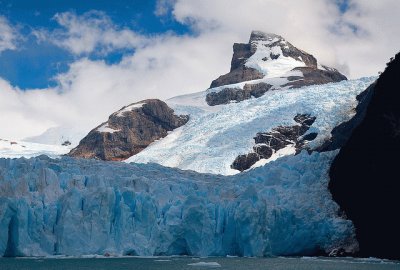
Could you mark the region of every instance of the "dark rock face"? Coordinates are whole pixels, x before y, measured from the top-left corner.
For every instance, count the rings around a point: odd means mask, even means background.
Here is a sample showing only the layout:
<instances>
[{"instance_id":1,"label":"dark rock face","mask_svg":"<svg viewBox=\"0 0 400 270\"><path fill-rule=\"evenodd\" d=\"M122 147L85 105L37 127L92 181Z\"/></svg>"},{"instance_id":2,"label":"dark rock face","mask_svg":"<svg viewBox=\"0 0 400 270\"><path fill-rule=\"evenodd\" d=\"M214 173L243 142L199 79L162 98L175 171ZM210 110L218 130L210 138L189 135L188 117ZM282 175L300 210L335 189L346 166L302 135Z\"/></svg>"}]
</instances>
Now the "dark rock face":
<instances>
[{"instance_id":1,"label":"dark rock face","mask_svg":"<svg viewBox=\"0 0 400 270\"><path fill-rule=\"evenodd\" d=\"M299 88L305 86L320 84L324 84L334 82L339 82L348 79L336 70L337 69L329 68L329 70L324 70L318 69L311 67L298 67L292 70L298 70L302 72L304 77L289 77L288 79L290 82L282 86L290 86L290 88Z\"/></svg>"},{"instance_id":2,"label":"dark rock face","mask_svg":"<svg viewBox=\"0 0 400 270\"><path fill-rule=\"evenodd\" d=\"M250 153L246 155L241 155L236 158L231 166L234 169L241 171L243 171L249 168L257 162L260 158L258 154L256 153Z\"/></svg>"},{"instance_id":3,"label":"dark rock face","mask_svg":"<svg viewBox=\"0 0 400 270\"><path fill-rule=\"evenodd\" d=\"M369 256L393 259L400 259L400 250L398 246L400 241L400 221L399 217L400 203L400 175L399 171L400 151L400 94L399 87L400 61L400 54L397 54L394 60L389 63L386 69L373 87L366 95L371 94L370 101L365 111L365 115L342 148L332 164L330 171L331 180L329 186L334 199L340 206L349 219L353 221L356 229L356 234L360 247L360 256L369 257Z\"/></svg>"},{"instance_id":4,"label":"dark rock face","mask_svg":"<svg viewBox=\"0 0 400 270\"><path fill-rule=\"evenodd\" d=\"M218 87L219 86L231 84L251 80L260 79L264 77L264 75L258 71L252 68L245 67L245 62L255 53L256 49L255 47L251 45L252 38L251 36L248 44L236 43L233 46L233 56L231 62L231 67L230 72L226 74L221 76L215 80L211 83L210 88Z\"/></svg>"},{"instance_id":5,"label":"dark rock face","mask_svg":"<svg viewBox=\"0 0 400 270\"><path fill-rule=\"evenodd\" d=\"M107 121L94 129L84 138L81 141L77 147L71 150L68 156L87 158L93 158L105 160L122 160L140 152L144 149L151 143L158 139L165 137L167 132L183 125L188 121L188 116L179 116L175 115L172 109L167 106L165 102L155 99L151 99L127 106L133 106L131 110L124 110L124 108L118 112L112 114Z\"/></svg>"},{"instance_id":6,"label":"dark rock face","mask_svg":"<svg viewBox=\"0 0 400 270\"><path fill-rule=\"evenodd\" d=\"M256 98L260 97L266 93L267 91L271 89L272 85L265 83L264 83L260 82L262 83L252 84L245 84L243 88L244 91L246 91L250 92L250 95Z\"/></svg>"},{"instance_id":7,"label":"dark rock face","mask_svg":"<svg viewBox=\"0 0 400 270\"><path fill-rule=\"evenodd\" d=\"M259 83L257 84L245 84L244 89L236 88L226 88L218 92L211 92L206 95L206 101L208 105L212 106L224 104L227 104L233 101L239 102L253 97L257 98L261 96L273 86L265 83Z\"/></svg>"},{"instance_id":8,"label":"dark rock face","mask_svg":"<svg viewBox=\"0 0 400 270\"><path fill-rule=\"evenodd\" d=\"M233 48L233 56L231 62L231 68L230 70L231 72L243 66L248 58L250 58L255 52L254 48L252 48L250 43L246 44L238 43L234 43Z\"/></svg>"},{"instance_id":9,"label":"dark rock face","mask_svg":"<svg viewBox=\"0 0 400 270\"><path fill-rule=\"evenodd\" d=\"M219 77L211 83L210 88L237 83L245 81L260 79L261 79L265 76L264 75L255 69L243 66L240 67L226 74Z\"/></svg>"},{"instance_id":10,"label":"dark rock face","mask_svg":"<svg viewBox=\"0 0 400 270\"><path fill-rule=\"evenodd\" d=\"M232 169L243 171L248 169L261 159L268 159L277 151L289 145L294 145L296 149L296 152L300 152L304 147L305 143L316 138L317 134L313 132L302 137L314 122L316 117L306 114L298 114L294 117L294 121L298 123L298 125L288 126L279 126L273 129L269 132L258 132L254 138L255 142L253 149L254 152L244 155L240 155L236 158L231 166Z\"/></svg>"}]
</instances>

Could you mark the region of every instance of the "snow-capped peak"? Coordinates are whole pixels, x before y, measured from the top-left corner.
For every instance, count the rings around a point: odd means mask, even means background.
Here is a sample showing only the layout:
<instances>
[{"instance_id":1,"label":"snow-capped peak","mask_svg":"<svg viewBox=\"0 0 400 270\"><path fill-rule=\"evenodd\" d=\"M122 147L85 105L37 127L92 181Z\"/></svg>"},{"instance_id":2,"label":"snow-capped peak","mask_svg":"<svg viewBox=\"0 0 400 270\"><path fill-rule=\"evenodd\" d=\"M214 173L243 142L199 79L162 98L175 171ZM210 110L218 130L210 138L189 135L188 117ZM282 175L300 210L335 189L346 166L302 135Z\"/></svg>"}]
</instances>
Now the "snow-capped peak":
<instances>
[{"instance_id":1,"label":"snow-capped peak","mask_svg":"<svg viewBox=\"0 0 400 270\"><path fill-rule=\"evenodd\" d=\"M260 31L255 30L251 32L250 38L250 42L255 41L263 40L264 41L276 39L283 39L282 36L272 33L268 33L261 31Z\"/></svg>"}]
</instances>

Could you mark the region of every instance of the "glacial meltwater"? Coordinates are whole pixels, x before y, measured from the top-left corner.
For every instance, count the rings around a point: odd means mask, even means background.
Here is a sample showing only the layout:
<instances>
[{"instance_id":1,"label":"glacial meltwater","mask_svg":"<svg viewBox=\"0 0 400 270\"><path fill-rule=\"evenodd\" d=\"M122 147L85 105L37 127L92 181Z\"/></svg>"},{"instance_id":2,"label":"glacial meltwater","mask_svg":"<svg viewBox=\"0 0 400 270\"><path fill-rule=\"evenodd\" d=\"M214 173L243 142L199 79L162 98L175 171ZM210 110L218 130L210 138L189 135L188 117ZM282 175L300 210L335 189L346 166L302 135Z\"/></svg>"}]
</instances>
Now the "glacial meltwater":
<instances>
[{"instance_id":1,"label":"glacial meltwater","mask_svg":"<svg viewBox=\"0 0 400 270\"><path fill-rule=\"evenodd\" d=\"M186 269L190 270L215 268L233 270L239 269L252 270L259 270L263 269L274 270L289 270L293 269L300 270L346 270L400 270L400 261L395 261L383 260L372 258L367 259L345 258L316 258L312 257L294 258L245 258L233 257L227 258L215 257L203 258L181 257L134 257L112 258L73 258L64 257L60 258L0 258L0 270L67 270L71 269L78 270L84 269L105 270L151 270L155 269L170 270L181 270Z\"/></svg>"}]
</instances>

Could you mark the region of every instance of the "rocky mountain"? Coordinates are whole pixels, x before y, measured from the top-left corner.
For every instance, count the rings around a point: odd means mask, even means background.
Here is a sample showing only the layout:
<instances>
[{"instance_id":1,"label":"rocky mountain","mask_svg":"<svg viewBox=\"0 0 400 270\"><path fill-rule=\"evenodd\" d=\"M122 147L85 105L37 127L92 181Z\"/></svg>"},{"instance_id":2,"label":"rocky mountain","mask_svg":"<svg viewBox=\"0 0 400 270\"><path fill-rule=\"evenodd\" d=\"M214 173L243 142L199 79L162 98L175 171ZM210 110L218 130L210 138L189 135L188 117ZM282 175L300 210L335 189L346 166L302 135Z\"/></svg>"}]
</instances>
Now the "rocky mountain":
<instances>
[{"instance_id":1,"label":"rocky mountain","mask_svg":"<svg viewBox=\"0 0 400 270\"><path fill-rule=\"evenodd\" d=\"M370 88L368 93L370 101L358 114L361 119L333 162L330 172L331 179L329 187L334 199L340 206L348 218L354 222L357 236L360 246L360 256L371 256L396 259L400 259L400 253L398 247L400 240L400 220L398 216L400 205L400 197L398 193L400 189L400 181L398 168L400 148L400 93L398 85L398 77L400 73L400 53L388 64L386 69L374 85Z\"/></svg>"},{"instance_id":2,"label":"rocky mountain","mask_svg":"<svg viewBox=\"0 0 400 270\"><path fill-rule=\"evenodd\" d=\"M296 48L282 37L274 34L269 34L257 31L253 31L247 44L234 44L231 65L231 71L215 80L211 84L211 88L195 97L195 101L191 98L186 98L181 105L187 108L193 105L191 110L182 113L193 116L193 109L207 111L216 111L207 107L239 102L253 98L259 98L269 91L290 89L313 85L319 85L347 80L347 78L336 70L319 64L314 56ZM97 158L105 160L123 160L141 152L152 142L166 136L168 132L188 122L186 118L173 118L172 112L168 111L165 104L155 117L164 117L162 113L166 113L165 117L170 119L168 127L161 130L155 129L153 125L147 123L147 117L142 117L148 105L144 106L144 111L135 105L129 105L137 108L125 115L129 120L123 120L122 114L118 112L111 115L109 120L92 130L69 155L77 157L92 158ZM235 160L232 168L248 168L250 163L254 163L259 155L252 152L248 157L253 161L249 162L243 155ZM171 108L179 110L179 106L173 103L179 98L166 101ZM280 149L272 149L271 155L267 158L262 154L265 160ZM136 104L147 103L143 101ZM154 104L153 109L159 104ZM257 130L254 134L261 131ZM240 162L247 164L238 164ZM174 121L178 121L177 125Z\"/></svg>"},{"instance_id":3,"label":"rocky mountain","mask_svg":"<svg viewBox=\"0 0 400 270\"><path fill-rule=\"evenodd\" d=\"M346 77L336 70L320 64L314 56L295 47L281 36L253 31L247 44L234 44L230 72L213 81L210 88L202 92L176 97L166 101L169 106L181 114L190 115L190 121L180 129L173 132L164 139L156 142L126 161L131 162L153 162L168 166L208 173L233 174L265 164L283 156L296 154L303 150L312 151L325 151L337 149L344 143L339 138L344 129L335 128L341 123L351 119L365 89L374 82L375 78L363 78L359 80L348 81ZM313 117L315 123L304 126L299 122L298 116Z\"/></svg>"},{"instance_id":4,"label":"rocky mountain","mask_svg":"<svg viewBox=\"0 0 400 270\"><path fill-rule=\"evenodd\" d=\"M253 97L258 98L270 89L293 88L297 88L308 85L321 84L346 80L347 78L335 69L318 64L315 57L295 47L279 35L253 31L247 44L237 43L233 45L233 54L230 72L221 76L212 82L210 88L218 88L218 91L211 91L206 97L207 103L211 106L222 104L226 104L233 101L238 102ZM251 83L240 85L236 84L248 81L252 81ZM276 82L276 78L287 79ZM233 87L222 87L228 85L236 85ZM275 81L270 79L275 77Z\"/></svg>"},{"instance_id":5,"label":"rocky mountain","mask_svg":"<svg viewBox=\"0 0 400 270\"><path fill-rule=\"evenodd\" d=\"M155 99L151 99L131 104L112 114L108 120L89 132L89 134L81 140L78 146L70 151L69 156L85 158L93 158L105 160L122 160L140 152L153 142L166 136L171 131L185 124L188 120L187 116L175 115L173 110L167 106L165 102Z\"/></svg>"}]
</instances>

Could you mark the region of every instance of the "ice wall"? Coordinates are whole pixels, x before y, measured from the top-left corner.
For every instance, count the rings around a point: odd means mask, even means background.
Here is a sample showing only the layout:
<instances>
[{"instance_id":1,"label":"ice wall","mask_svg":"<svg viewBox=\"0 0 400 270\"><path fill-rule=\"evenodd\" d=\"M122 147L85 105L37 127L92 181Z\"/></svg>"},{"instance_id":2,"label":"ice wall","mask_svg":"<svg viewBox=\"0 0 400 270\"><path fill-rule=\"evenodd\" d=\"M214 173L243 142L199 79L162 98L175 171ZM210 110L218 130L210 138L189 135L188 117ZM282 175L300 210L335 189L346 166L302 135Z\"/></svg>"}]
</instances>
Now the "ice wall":
<instances>
[{"instance_id":1,"label":"ice wall","mask_svg":"<svg viewBox=\"0 0 400 270\"><path fill-rule=\"evenodd\" d=\"M309 154L303 152L296 156L284 157L265 166L234 176L211 175L163 167L155 164L130 164L66 158L54 160L43 156L29 159L0 159L0 255L15 256L104 254L127 255L232 255L255 256L312 254L320 250L328 252L340 246L350 251L355 250L357 246L352 223L338 216L338 207L332 200L327 188L328 181L327 170L335 152Z\"/></svg>"}]
</instances>

